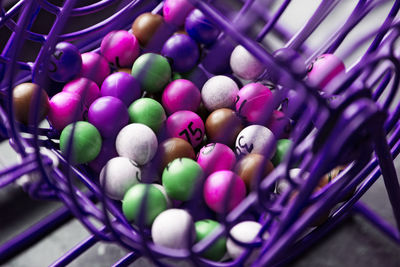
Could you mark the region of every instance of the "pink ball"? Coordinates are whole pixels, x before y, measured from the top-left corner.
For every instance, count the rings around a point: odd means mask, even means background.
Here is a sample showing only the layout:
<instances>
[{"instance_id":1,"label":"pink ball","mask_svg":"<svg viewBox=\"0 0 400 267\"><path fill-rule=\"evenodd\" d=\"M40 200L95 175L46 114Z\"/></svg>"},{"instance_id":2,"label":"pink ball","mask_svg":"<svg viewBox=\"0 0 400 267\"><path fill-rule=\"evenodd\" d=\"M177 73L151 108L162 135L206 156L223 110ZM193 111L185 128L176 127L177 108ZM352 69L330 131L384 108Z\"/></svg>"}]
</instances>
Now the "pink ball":
<instances>
[{"instance_id":1,"label":"pink ball","mask_svg":"<svg viewBox=\"0 0 400 267\"><path fill-rule=\"evenodd\" d=\"M187 0L167 0L164 2L163 11L163 16L165 21L176 26L181 26L184 24L185 20L188 15L194 8L192 4Z\"/></svg>"},{"instance_id":2,"label":"pink ball","mask_svg":"<svg viewBox=\"0 0 400 267\"><path fill-rule=\"evenodd\" d=\"M49 102L50 103L50 107L49 111L48 118L52 126L59 131L63 130L67 125L75 121L78 121L82 119L82 112L83 112L82 108L81 97L77 94L72 93L68 92L60 92L52 97Z\"/></svg>"},{"instance_id":3,"label":"pink ball","mask_svg":"<svg viewBox=\"0 0 400 267\"><path fill-rule=\"evenodd\" d=\"M223 170L225 171L221 171L215 172L208 177L205 182L203 189L203 194L205 201L209 208L213 210L218 213L222 213L225 211L230 211L236 207L246 196L246 190L245 185L242 179L232 171ZM225 203L228 203L226 208Z\"/></svg>"},{"instance_id":4,"label":"pink ball","mask_svg":"<svg viewBox=\"0 0 400 267\"><path fill-rule=\"evenodd\" d=\"M204 136L204 124L200 117L195 113L191 111L185 111L178 111L169 116L166 122L166 132L169 137L174 137L181 138L187 141L194 147L198 146L201 142Z\"/></svg>"},{"instance_id":5,"label":"pink ball","mask_svg":"<svg viewBox=\"0 0 400 267\"><path fill-rule=\"evenodd\" d=\"M167 86L163 92L162 99L162 104L169 115L177 111L182 110L196 111L199 106L201 101L201 97L200 90L191 81L183 79L180 79L173 81Z\"/></svg>"},{"instance_id":6,"label":"pink ball","mask_svg":"<svg viewBox=\"0 0 400 267\"><path fill-rule=\"evenodd\" d=\"M107 34L103 39L101 43L101 53L105 58L109 62L110 62L119 68L124 67L132 67L133 63L139 54L139 44L137 38L132 34L127 31L123 30L113 31Z\"/></svg>"},{"instance_id":7,"label":"pink ball","mask_svg":"<svg viewBox=\"0 0 400 267\"><path fill-rule=\"evenodd\" d=\"M224 170L232 170L236 162L236 158L234 152L227 146L223 144L219 143L212 143L205 146L200 150L198 155L197 162L203 169L206 176L217 171Z\"/></svg>"},{"instance_id":8,"label":"pink ball","mask_svg":"<svg viewBox=\"0 0 400 267\"><path fill-rule=\"evenodd\" d=\"M239 90L238 97L236 104L236 110L239 116L251 123L256 123L265 124L268 117L268 111L272 112L273 99L273 95L271 91L265 86L259 83L250 83L245 86Z\"/></svg>"},{"instance_id":9,"label":"pink ball","mask_svg":"<svg viewBox=\"0 0 400 267\"><path fill-rule=\"evenodd\" d=\"M68 83L63 87L62 91L77 94L83 99L84 105L87 110L93 102L98 98L100 97L100 92L99 88L96 83L86 78L78 78Z\"/></svg>"},{"instance_id":10,"label":"pink ball","mask_svg":"<svg viewBox=\"0 0 400 267\"><path fill-rule=\"evenodd\" d=\"M291 131L291 126L289 118L282 112L277 110L274 110L270 119L267 125L267 128L271 130L271 131L277 139L280 139L285 138L285 139L289 138ZM280 135L277 134L280 129Z\"/></svg>"},{"instance_id":11,"label":"pink ball","mask_svg":"<svg viewBox=\"0 0 400 267\"><path fill-rule=\"evenodd\" d=\"M100 55L94 52L89 52L81 54L82 60L82 67L81 71L80 76L85 77L93 81L100 87L105 78L110 74L110 68L107 61Z\"/></svg>"},{"instance_id":12,"label":"pink ball","mask_svg":"<svg viewBox=\"0 0 400 267\"><path fill-rule=\"evenodd\" d=\"M339 58L332 54L325 54L318 57L312 62L308 68L308 80L311 85L323 90L332 80L340 75L344 74L345 70L345 66L343 62Z\"/></svg>"}]
</instances>

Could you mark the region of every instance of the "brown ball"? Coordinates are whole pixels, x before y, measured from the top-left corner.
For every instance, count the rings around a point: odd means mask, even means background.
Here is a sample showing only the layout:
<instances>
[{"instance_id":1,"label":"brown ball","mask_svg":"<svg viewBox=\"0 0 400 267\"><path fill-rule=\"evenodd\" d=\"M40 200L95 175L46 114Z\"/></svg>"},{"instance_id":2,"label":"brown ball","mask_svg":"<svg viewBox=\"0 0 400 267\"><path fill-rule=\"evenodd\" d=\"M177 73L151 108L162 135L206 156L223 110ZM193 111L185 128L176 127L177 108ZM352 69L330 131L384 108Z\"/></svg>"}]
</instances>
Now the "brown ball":
<instances>
[{"instance_id":1,"label":"brown ball","mask_svg":"<svg viewBox=\"0 0 400 267\"><path fill-rule=\"evenodd\" d=\"M243 128L243 124L240 118L236 114L233 110L226 108L222 108L214 111L209 115L205 123L206 133L209 142L223 143L224 144L230 146L234 145L236 138L240 132Z\"/></svg>"},{"instance_id":2,"label":"brown ball","mask_svg":"<svg viewBox=\"0 0 400 267\"><path fill-rule=\"evenodd\" d=\"M118 72L124 72L130 74L131 74L131 69L127 68L122 68L118 69Z\"/></svg>"},{"instance_id":3,"label":"brown ball","mask_svg":"<svg viewBox=\"0 0 400 267\"><path fill-rule=\"evenodd\" d=\"M15 119L19 122L27 125L34 123L34 118L33 116L35 107L39 109L38 114L38 122L42 121L47 115L49 110L49 101L47 93L41 88L37 84L29 83L23 83L16 86L13 91L13 102L15 115ZM37 97L40 97L39 102L35 102ZM38 103L38 105L35 104Z\"/></svg>"},{"instance_id":4,"label":"brown ball","mask_svg":"<svg viewBox=\"0 0 400 267\"><path fill-rule=\"evenodd\" d=\"M132 26L132 31L135 36L138 40L141 46L145 47L151 40L164 23L162 16L161 16L157 14L148 13L144 13L142 14L136 18Z\"/></svg>"},{"instance_id":5,"label":"brown ball","mask_svg":"<svg viewBox=\"0 0 400 267\"><path fill-rule=\"evenodd\" d=\"M274 168L270 160L265 160L265 156L258 154L249 154L244 157L238 161L235 167L235 171L241 178L245 183L248 190L254 189L255 183L256 183L257 175L262 175L262 179L269 174ZM263 162L265 163L263 167Z\"/></svg>"},{"instance_id":6,"label":"brown ball","mask_svg":"<svg viewBox=\"0 0 400 267\"><path fill-rule=\"evenodd\" d=\"M339 166L333 169L328 173L323 176L320 180L318 186L322 188L335 179L346 167L347 166Z\"/></svg>"}]
</instances>

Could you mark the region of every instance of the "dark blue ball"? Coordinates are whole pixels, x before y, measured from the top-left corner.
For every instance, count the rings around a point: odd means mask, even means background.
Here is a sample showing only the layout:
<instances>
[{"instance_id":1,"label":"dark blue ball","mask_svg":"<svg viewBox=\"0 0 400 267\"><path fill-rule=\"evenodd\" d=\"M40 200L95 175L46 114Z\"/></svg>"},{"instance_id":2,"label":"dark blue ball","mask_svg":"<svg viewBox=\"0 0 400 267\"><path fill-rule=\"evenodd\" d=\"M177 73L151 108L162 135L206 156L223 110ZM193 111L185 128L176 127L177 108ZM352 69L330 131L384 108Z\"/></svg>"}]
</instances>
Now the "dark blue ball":
<instances>
[{"instance_id":1,"label":"dark blue ball","mask_svg":"<svg viewBox=\"0 0 400 267\"><path fill-rule=\"evenodd\" d=\"M78 49L75 45L65 42L61 42L56 45L53 55L51 55L48 68L49 77L53 80L59 82L67 82L71 80L79 74L81 69L82 63L81 55Z\"/></svg>"},{"instance_id":2,"label":"dark blue ball","mask_svg":"<svg viewBox=\"0 0 400 267\"><path fill-rule=\"evenodd\" d=\"M161 54L165 57L169 59L173 70L177 72L185 72L189 71L195 67L199 59L199 49L197 43L186 34L175 34L169 38L165 43L162 49Z\"/></svg>"},{"instance_id":3,"label":"dark blue ball","mask_svg":"<svg viewBox=\"0 0 400 267\"><path fill-rule=\"evenodd\" d=\"M185 29L189 36L199 43L203 44L207 46L212 45L216 40L220 32L218 28L209 20L207 18L199 9L194 9L189 15L186 19L185 25Z\"/></svg>"}]
</instances>

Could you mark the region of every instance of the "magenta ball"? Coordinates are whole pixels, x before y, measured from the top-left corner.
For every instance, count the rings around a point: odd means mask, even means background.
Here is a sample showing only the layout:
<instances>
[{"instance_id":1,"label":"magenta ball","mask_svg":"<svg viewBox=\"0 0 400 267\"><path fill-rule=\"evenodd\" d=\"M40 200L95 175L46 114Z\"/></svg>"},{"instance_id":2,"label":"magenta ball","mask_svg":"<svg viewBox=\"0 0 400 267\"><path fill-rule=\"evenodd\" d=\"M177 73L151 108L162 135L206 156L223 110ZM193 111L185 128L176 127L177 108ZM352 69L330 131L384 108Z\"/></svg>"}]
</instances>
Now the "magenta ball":
<instances>
[{"instance_id":1,"label":"magenta ball","mask_svg":"<svg viewBox=\"0 0 400 267\"><path fill-rule=\"evenodd\" d=\"M312 62L308 68L308 80L311 85L323 90L332 80L340 75L344 74L345 70L345 66L341 59L340 59L333 54L325 54L318 57Z\"/></svg>"},{"instance_id":2,"label":"magenta ball","mask_svg":"<svg viewBox=\"0 0 400 267\"><path fill-rule=\"evenodd\" d=\"M267 122L266 119L268 119L265 114L269 111L272 112L273 99L273 95L271 91L265 86L259 83L250 83L240 89L238 95L238 99L236 103L236 110L238 114L248 122L253 123L259 123L263 124Z\"/></svg>"},{"instance_id":3,"label":"magenta ball","mask_svg":"<svg viewBox=\"0 0 400 267\"><path fill-rule=\"evenodd\" d=\"M82 119L82 113L83 113L81 101L81 97L77 94L72 93L68 92L60 92L52 97L49 102L50 103L50 107L49 111L48 118L51 124L56 130L60 131L64 129L67 125L75 121L78 121Z\"/></svg>"},{"instance_id":4,"label":"magenta ball","mask_svg":"<svg viewBox=\"0 0 400 267\"><path fill-rule=\"evenodd\" d=\"M123 101L126 106L128 106L136 100L140 98L141 94L140 85L138 81L134 77L127 73L123 72L117 72L108 76L104 81L101 87L101 96L112 96L118 98Z\"/></svg>"},{"instance_id":5,"label":"magenta ball","mask_svg":"<svg viewBox=\"0 0 400 267\"><path fill-rule=\"evenodd\" d=\"M83 100L84 104L84 106L88 109L93 102L99 97L100 97L100 92L99 88L96 83L86 78L78 78L68 83L63 87L62 91L67 92L78 94Z\"/></svg>"},{"instance_id":6,"label":"magenta ball","mask_svg":"<svg viewBox=\"0 0 400 267\"><path fill-rule=\"evenodd\" d=\"M113 31L107 34L103 39L101 43L101 53L107 61L113 64L119 68L126 67L131 67L133 63L139 54L139 43L136 37L132 34L127 31L123 30Z\"/></svg>"},{"instance_id":7,"label":"magenta ball","mask_svg":"<svg viewBox=\"0 0 400 267\"><path fill-rule=\"evenodd\" d=\"M270 119L267 125L267 128L271 130L271 131L277 139L280 139L285 138L285 139L289 138L291 130L291 126L289 118L285 115L282 111L274 110Z\"/></svg>"},{"instance_id":8,"label":"magenta ball","mask_svg":"<svg viewBox=\"0 0 400 267\"><path fill-rule=\"evenodd\" d=\"M109 160L115 157L119 157L115 147L115 138L110 138L112 139L103 139L102 144L101 150L100 150L99 154L93 161L89 162L89 167L96 172L99 173Z\"/></svg>"},{"instance_id":9,"label":"magenta ball","mask_svg":"<svg viewBox=\"0 0 400 267\"><path fill-rule=\"evenodd\" d=\"M89 109L88 114L88 121L92 124L98 129L100 133L103 138L112 138L116 136L121 129L129 123L129 118L128 109L122 101L117 98L110 96L106 96L100 98L93 102Z\"/></svg>"},{"instance_id":10,"label":"magenta ball","mask_svg":"<svg viewBox=\"0 0 400 267\"><path fill-rule=\"evenodd\" d=\"M169 116L166 122L166 131L169 138L174 137L181 138L187 141L194 147L198 146L201 142L204 136L204 124L201 118L194 112L185 110L186 111L178 111Z\"/></svg>"},{"instance_id":11,"label":"magenta ball","mask_svg":"<svg viewBox=\"0 0 400 267\"><path fill-rule=\"evenodd\" d=\"M110 68L107 61L105 60L103 56L94 52L88 52L81 55L82 59L82 67L80 76L85 77L93 81L100 87L104 80L110 73Z\"/></svg>"},{"instance_id":12,"label":"magenta ball","mask_svg":"<svg viewBox=\"0 0 400 267\"><path fill-rule=\"evenodd\" d=\"M198 155L197 162L203 169L206 176L217 171L224 170L232 170L236 162L236 157L233 151L227 146L223 144L219 143L212 143L205 146L200 150Z\"/></svg>"},{"instance_id":13,"label":"magenta ball","mask_svg":"<svg viewBox=\"0 0 400 267\"><path fill-rule=\"evenodd\" d=\"M188 80L184 79L180 79L170 82L164 90L162 96L162 104L169 115L177 111L184 110L194 111L195 112L198 108L200 104L201 100L201 96L200 91L195 84Z\"/></svg>"},{"instance_id":14,"label":"magenta ball","mask_svg":"<svg viewBox=\"0 0 400 267\"><path fill-rule=\"evenodd\" d=\"M167 0L164 2L163 9L163 16L165 21L178 27L183 25L187 16L194 8L192 4L191 4L189 0Z\"/></svg>"},{"instance_id":15,"label":"magenta ball","mask_svg":"<svg viewBox=\"0 0 400 267\"><path fill-rule=\"evenodd\" d=\"M224 170L215 172L209 176L206 180L204 184L203 191L203 196L206 203L209 208L218 213L228 212L235 208L246 196L246 190L245 185L242 179L232 171ZM227 203L227 207L225 206Z\"/></svg>"}]
</instances>

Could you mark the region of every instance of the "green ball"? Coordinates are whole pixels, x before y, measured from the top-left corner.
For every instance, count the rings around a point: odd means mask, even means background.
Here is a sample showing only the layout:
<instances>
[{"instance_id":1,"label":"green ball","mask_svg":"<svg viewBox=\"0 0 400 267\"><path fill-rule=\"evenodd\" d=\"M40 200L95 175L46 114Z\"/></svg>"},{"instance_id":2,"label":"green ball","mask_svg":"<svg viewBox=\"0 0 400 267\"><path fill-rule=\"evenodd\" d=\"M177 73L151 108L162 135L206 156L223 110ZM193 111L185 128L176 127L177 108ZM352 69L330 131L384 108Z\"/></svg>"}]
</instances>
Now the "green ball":
<instances>
[{"instance_id":1,"label":"green ball","mask_svg":"<svg viewBox=\"0 0 400 267\"><path fill-rule=\"evenodd\" d=\"M207 249L201 254L203 257L214 261L218 261L222 259L226 252L226 238L221 236ZM216 221L208 219L204 219L206 220L201 220L196 222L195 224L196 238L196 243L202 240L208 236L213 233L214 229L216 229L221 225Z\"/></svg>"},{"instance_id":2,"label":"green ball","mask_svg":"<svg viewBox=\"0 0 400 267\"><path fill-rule=\"evenodd\" d=\"M289 148L292 143L292 141L287 139L281 139L277 141L277 145L275 154L272 159L271 161L275 167L280 164L283 160Z\"/></svg>"},{"instance_id":3,"label":"green ball","mask_svg":"<svg viewBox=\"0 0 400 267\"><path fill-rule=\"evenodd\" d=\"M166 115L162 105L158 102L150 98L142 98L135 101L130 105L128 110L131 123L141 123L146 125L152 129L156 134L166 119Z\"/></svg>"},{"instance_id":4,"label":"green ball","mask_svg":"<svg viewBox=\"0 0 400 267\"><path fill-rule=\"evenodd\" d=\"M176 200L186 201L191 199L194 190L200 186L203 178L203 171L199 164L195 161L191 159L187 158L177 158L168 164L164 170L162 176L162 183L169 197Z\"/></svg>"},{"instance_id":5,"label":"green ball","mask_svg":"<svg viewBox=\"0 0 400 267\"><path fill-rule=\"evenodd\" d=\"M80 164L87 163L95 159L98 155L100 151L102 145L102 141L101 136L98 130L93 125L88 122L82 121L78 121L75 125L74 132L71 140L70 139L74 123L72 123L65 127L62 132L60 138L60 148L63 155L67 157L68 149L69 145L71 141L72 147L70 154L70 159L73 163Z\"/></svg>"},{"instance_id":6,"label":"green ball","mask_svg":"<svg viewBox=\"0 0 400 267\"><path fill-rule=\"evenodd\" d=\"M129 221L138 222L140 214L140 210L142 205L142 201L145 200L146 202L145 210L143 214L145 214L145 220L144 222L146 226L151 226L156 217L167 208L166 198L160 190L151 184L136 184L129 189L125 194L122 203L122 210L125 216ZM146 199L144 199L147 189L148 191Z\"/></svg>"},{"instance_id":7,"label":"green ball","mask_svg":"<svg viewBox=\"0 0 400 267\"><path fill-rule=\"evenodd\" d=\"M175 81L173 80L183 79L183 78L182 74L175 72L172 74L172 79L170 80Z\"/></svg>"},{"instance_id":8,"label":"green ball","mask_svg":"<svg viewBox=\"0 0 400 267\"><path fill-rule=\"evenodd\" d=\"M146 53L137 58L132 67L132 76L138 80L140 84L142 90L153 93L161 91L164 87L169 81L171 77L171 68L167 59L160 55L152 53Z\"/></svg>"}]
</instances>

